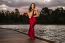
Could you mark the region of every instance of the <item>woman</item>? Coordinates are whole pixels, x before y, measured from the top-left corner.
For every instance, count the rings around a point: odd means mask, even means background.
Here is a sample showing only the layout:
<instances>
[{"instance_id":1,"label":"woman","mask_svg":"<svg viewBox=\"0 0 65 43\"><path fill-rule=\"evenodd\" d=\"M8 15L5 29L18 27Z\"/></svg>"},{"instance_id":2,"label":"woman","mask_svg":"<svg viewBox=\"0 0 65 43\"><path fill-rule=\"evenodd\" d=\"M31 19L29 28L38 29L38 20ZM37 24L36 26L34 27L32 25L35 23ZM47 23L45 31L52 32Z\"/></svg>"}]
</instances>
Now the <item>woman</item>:
<instances>
[{"instance_id":1,"label":"woman","mask_svg":"<svg viewBox=\"0 0 65 43\"><path fill-rule=\"evenodd\" d=\"M28 34L31 39L35 39L35 34L34 27L37 22L37 18L39 15L39 13L36 7L35 3L32 3L30 6L29 10L27 14L28 14L29 20L30 25Z\"/></svg>"}]
</instances>

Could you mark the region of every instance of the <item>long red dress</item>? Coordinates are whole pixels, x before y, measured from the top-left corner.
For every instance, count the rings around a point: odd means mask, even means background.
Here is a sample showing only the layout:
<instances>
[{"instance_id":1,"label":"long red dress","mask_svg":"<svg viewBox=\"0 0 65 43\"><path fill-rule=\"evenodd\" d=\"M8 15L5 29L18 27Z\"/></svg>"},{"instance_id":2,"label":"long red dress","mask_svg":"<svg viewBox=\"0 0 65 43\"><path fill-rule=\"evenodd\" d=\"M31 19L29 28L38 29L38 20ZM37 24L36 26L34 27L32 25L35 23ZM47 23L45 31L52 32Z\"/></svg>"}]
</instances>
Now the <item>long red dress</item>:
<instances>
[{"instance_id":1,"label":"long red dress","mask_svg":"<svg viewBox=\"0 0 65 43\"><path fill-rule=\"evenodd\" d=\"M28 34L31 39L35 39L35 34L34 27L37 22L37 17L34 17L32 16L29 21L30 25Z\"/></svg>"}]
</instances>

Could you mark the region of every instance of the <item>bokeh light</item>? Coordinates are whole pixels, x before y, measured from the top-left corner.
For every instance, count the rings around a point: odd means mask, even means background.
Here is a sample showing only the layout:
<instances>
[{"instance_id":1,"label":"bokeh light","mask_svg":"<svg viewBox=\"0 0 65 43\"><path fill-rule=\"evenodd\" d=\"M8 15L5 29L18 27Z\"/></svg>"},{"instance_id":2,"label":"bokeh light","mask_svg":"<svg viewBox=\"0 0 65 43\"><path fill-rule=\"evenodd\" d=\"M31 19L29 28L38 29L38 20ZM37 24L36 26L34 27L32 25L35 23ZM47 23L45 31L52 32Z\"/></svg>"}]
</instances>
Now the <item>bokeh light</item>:
<instances>
[{"instance_id":1,"label":"bokeh light","mask_svg":"<svg viewBox=\"0 0 65 43\"><path fill-rule=\"evenodd\" d=\"M47 3L51 1L52 0L44 0L44 3Z\"/></svg>"}]
</instances>

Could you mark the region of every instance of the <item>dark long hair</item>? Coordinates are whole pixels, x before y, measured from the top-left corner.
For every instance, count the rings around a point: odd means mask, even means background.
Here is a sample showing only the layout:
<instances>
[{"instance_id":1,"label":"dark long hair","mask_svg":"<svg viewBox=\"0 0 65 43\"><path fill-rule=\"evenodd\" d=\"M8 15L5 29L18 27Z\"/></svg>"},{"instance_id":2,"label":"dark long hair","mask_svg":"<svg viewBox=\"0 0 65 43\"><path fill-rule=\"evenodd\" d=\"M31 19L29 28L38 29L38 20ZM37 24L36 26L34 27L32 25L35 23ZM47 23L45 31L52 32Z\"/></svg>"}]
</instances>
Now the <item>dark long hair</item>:
<instances>
[{"instance_id":1,"label":"dark long hair","mask_svg":"<svg viewBox=\"0 0 65 43\"><path fill-rule=\"evenodd\" d=\"M32 4L34 4L34 9L35 7L35 3L32 3L29 8L29 12L32 11Z\"/></svg>"}]
</instances>

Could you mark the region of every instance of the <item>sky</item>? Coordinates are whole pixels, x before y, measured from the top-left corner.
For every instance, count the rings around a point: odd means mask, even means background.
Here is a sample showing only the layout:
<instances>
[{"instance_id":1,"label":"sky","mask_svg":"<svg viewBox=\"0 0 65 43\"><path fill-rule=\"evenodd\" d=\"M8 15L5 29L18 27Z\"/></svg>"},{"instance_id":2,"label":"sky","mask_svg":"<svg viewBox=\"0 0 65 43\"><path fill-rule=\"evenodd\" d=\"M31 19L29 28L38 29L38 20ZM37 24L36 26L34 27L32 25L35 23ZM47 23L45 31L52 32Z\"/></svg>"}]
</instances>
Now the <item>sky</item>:
<instances>
[{"instance_id":1,"label":"sky","mask_svg":"<svg viewBox=\"0 0 65 43\"><path fill-rule=\"evenodd\" d=\"M20 12L24 13L25 12L27 11L31 3L35 3L38 9L40 10L44 7L55 8L53 7L61 6L65 7L65 0L0 0L0 11L1 9L6 10L11 10L11 11L15 9L16 8L18 8Z\"/></svg>"}]
</instances>

